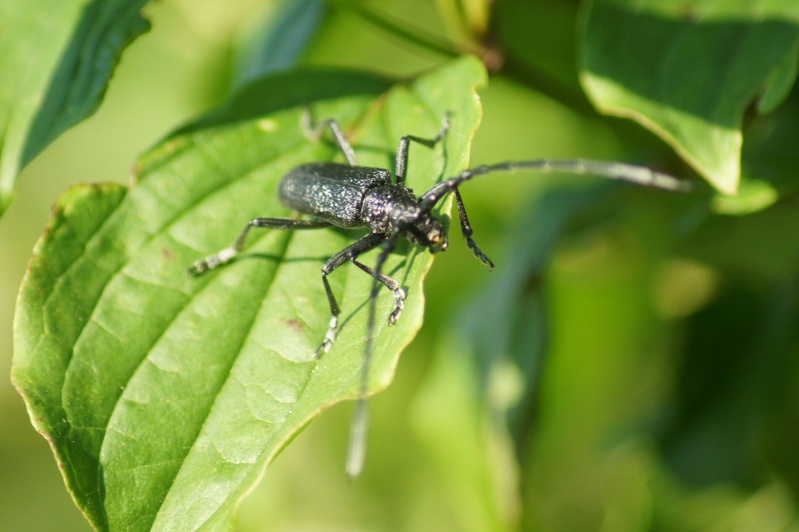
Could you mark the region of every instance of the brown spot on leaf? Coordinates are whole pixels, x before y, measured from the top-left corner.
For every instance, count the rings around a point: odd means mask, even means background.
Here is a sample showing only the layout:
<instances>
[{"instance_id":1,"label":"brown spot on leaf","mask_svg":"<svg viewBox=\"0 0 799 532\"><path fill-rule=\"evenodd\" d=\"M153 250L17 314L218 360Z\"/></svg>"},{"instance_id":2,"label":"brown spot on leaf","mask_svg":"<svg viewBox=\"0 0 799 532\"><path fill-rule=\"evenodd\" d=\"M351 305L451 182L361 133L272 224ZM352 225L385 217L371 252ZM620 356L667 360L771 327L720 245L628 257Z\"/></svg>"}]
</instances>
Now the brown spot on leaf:
<instances>
[{"instance_id":1,"label":"brown spot on leaf","mask_svg":"<svg viewBox=\"0 0 799 532\"><path fill-rule=\"evenodd\" d=\"M290 327L298 334L302 334L304 331L304 325L300 321L293 319L283 319L284 323Z\"/></svg>"}]
</instances>

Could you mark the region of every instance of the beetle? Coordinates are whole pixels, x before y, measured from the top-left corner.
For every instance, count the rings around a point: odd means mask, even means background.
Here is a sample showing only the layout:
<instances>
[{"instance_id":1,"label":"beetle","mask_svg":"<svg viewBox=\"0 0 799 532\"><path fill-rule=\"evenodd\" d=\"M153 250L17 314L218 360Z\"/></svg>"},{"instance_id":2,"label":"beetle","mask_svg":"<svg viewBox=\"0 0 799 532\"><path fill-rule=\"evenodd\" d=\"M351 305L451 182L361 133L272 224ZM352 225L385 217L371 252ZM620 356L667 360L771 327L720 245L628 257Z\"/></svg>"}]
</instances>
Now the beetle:
<instances>
[{"instance_id":1,"label":"beetle","mask_svg":"<svg viewBox=\"0 0 799 532\"><path fill-rule=\"evenodd\" d=\"M346 470L353 477L360 473L364 460L367 417L364 398L367 391L369 363L371 358L376 302L380 283L393 292L395 305L388 317L388 325L393 325L401 316L406 295L399 282L381 272L383 265L401 237L434 253L445 251L448 246L448 236L444 225L432 212L434 207L450 193L454 193L463 237L476 258L493 270L494 264L474 242L472 229L458 187L475 177L501 171L523 169L545 172L554 171L577 174L589 174L675 191L687 190L691 186L686 182L648 168L621 163L580 160L548 160L516 161L480 166L462 171L456 176L440 181L418 197L405 184L410 143L415 142L433 148L444 138L449 128L449 117L445 116L438 134L432 139L408 135L401 138L396 154L394 176L388 169L359 166L353 149L338 123L330 118L314 129L310 123L310 116L303 117L303 127L309 137L319 138L325 128L329 129L337 146L348 163L317 162L300 165L285 175L279 184L279 199L287 207L312 219L278 218L254 218L245 225L231 246L194 263L188 270L191 275L198 275L229 262L243 250L247 236L252 228L299 230L338 227L349 229L369 227L368 233L327 260L322 268L322 279L331 314L327 332L313 356L318 357L330 349L336 337L340 308L327 279L330 274L346 262L350 262L373 278L360 392L352 427ZM382 249L373 268L358 261L359 256L382 245Z\"/></svg>"}]
</instances>

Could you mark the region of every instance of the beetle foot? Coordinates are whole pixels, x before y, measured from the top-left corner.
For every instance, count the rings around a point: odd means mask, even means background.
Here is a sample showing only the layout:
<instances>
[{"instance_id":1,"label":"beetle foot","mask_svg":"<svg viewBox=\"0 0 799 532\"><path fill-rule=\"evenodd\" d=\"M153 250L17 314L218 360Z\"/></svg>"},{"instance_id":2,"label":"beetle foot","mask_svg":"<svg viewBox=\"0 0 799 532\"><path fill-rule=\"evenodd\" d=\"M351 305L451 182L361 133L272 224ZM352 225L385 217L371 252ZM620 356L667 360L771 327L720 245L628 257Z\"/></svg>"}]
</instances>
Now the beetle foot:
<instances>
[{"instance_id":1,"label":"beetle foot","mask_svg":"<svg viewBox=\"0 0 799 532\"><path fill-rule=\"evenodd\" d=\"M393 311L390 315L388 319L388 325L391 326L395 324L399 318L404 308L404 301L406 297L405 291L400 288L394 289L395 306Z\"/></svg>"},{"instance_id":2,"label":"beetle foot","mask_svg":"<svg viewBox=\"0 0 799 532\"><path fill-rule=\"evenodd\" d=\"M333 316L329 323L329 327L324 340L320 346L315 350L314 358L318 359L322 353L328 352L332 345L335 340L337 331L338 321L337 316Z\"/></svg>"},{"instance_id":3,"label":"beetle foot","mask_svg":"<svg viewBox=\"0 0 799 532\"><path fill-rule=\"evenodd\" d=\"M495 266L493 262L483 253L472 238L467 237L467 247L472 250L476 258L486 265L489 266L490 270L493 270Z\"/></svg>"},{"instance_id":4,"label":"beetle foot","mask_svg":"<svg viewBox=\"0 0 799 532\"><path fill-rule=\"evenodd\" d=\"M213 269L228 262L239 253L235 248L231 247L223 250L216 254L207 257L201 260L196 262L187 270L190 275L199 275L205 272L205 271Z\"/></svg>"}]
</instances>

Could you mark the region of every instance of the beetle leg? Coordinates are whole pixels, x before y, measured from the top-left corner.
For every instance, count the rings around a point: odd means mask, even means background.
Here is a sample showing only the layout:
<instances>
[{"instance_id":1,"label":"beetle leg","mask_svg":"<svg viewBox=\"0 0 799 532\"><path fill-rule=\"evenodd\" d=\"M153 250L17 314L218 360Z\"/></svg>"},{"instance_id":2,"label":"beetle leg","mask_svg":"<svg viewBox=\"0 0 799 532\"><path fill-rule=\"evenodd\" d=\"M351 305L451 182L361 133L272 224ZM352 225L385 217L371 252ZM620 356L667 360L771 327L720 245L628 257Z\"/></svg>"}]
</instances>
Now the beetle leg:
<instances>
[{"instance_id":1,"label":"beetle leg","mask_svg":"<svg viewBox=\"0 0 799 532\"><path fill-rule=\"evenodd\" d=\"M328 352L334 341L338 326L338 316L340 313L340 308L329 284L327 277L332 272L347 261L351 261L357 265L361 264L355 260L360 254L368 251L376 247L386 240L386 235L379 233L370 233L339 252L328 260L322 268L322 279L332 315L325 338L321 345L317 349L314 355L318 358L322 352Z\"/></svg>"},{"instance_id":2,"label":"beetle leg","mask_svg":"<svg viewBox=\"0 0 799 532\"><path fill-rule=\"evenodd\" d=\"M325 120L316 127L313 126L310 112L306 111L303 115L301 120L302 126L306 136L316 141L320 138L325 126L330 129L334 137L337 146L346 159L349 165L354 166L358 166L354 151L348 140L335 119L329 119Z\"/></svg>"},{"instance_id":3,"label":"beetle leg","mask_svg":"<svg viewBox=\"0 0 799 532\"><path fill-rule=\"evenodd\" d=\"M404 307L404 301L406 297L406 293L401 287L398 281L381 273L378 273L373 269L361 263L354 259L350 259L354 264L362 270L378 280L390 290L394 291L395 304L394 308L387 321L390 326L395 324L399 318Z\"/></svg>"},{"instance_id":4,"label":"beetle leg","mask_svg":"<svg viewBox=\"0 0 799 532\"><path fill-rule=\"evenodd\" d=\"M348 164L352 166L358 166L354 151L346 137L337 122L333 119L329 119L325 123L329 128L333 134L337 145L347 160Z\"/></svg>"},{"instance_id":5,"label":"beetle leg","mask_svg":"<svg viewBox=\"0 0 799 532\"><path fill-rule=\"evenodd\" d=\"M462 198L458 189L454 189L455 197L458 209L462 233L467 242L467 247L472 250L476 258L480 260L484 264L488 265L492 271L494 268L494 264L480 249L472 238L473 231L468 219Z\"/></svg>"},{"instance_id":6,"label":"beetle leg","mask_svg":"<svg viewBox=\"0 0 799 532\"><path fill-rule=\"evenodd\" d=\"M400 186L404 186L407 167L409 146L411 141L419 143L432 148L444 138L449 128L449 117L447 113L442 121L442 126L437 135L432 139L426 139L411 135L407 135L401 138L397 151L395 163L395 176L396 184Z\"/></svg>"},{"instance_id":7,"label":"beetle leg","mask_svg":"<svg viewBox=\"0 0 799 532\"><path fill-rule=\"evenodd\" d=\"M243 249L246 238L251 228L267 228L287 230L316 229L331 226L328 222L305 220L274 218L255 218L247 224L238 236L233 245L194 263L187 271L193 275L198 275L208 270L213 269L228 262L232 259Z\"/></svg>"}]
</instances>

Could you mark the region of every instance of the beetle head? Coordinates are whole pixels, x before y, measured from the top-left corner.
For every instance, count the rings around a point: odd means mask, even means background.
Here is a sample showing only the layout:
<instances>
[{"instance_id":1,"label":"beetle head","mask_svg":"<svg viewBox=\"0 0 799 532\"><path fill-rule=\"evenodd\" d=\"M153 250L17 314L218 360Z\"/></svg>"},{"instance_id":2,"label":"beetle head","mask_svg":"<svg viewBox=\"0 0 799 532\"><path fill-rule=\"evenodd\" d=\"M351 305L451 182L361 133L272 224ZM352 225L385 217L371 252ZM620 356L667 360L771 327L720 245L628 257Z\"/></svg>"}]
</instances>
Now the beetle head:
<instances>
[{"instance_id":1,"label":"beetle head","mask_svg":"<svg viewBox=\"0 0 799 532\"><path fill-rule=\"evenodd\" d=\"M436 218L427 212L421 212L414 222L407 225L405 231L406 236L412 243L429 249L431 253L435 253L447 250L448 242L447 234L441 222Z\"/></svg>"},{"instance_id":2,"label":"beetle head","mask_svg":"<svg viewBox=\"0 0 799 532\"><path fill-rule=\"evenodd\" d=\"M388 234L403 234L412 244L426 248L434 253L446 250L448 243L446 230L440 221L426 208L417 204L410 189L405 197L395 199L393 206L388 217Z\"/></svg>"}]
</instances>

